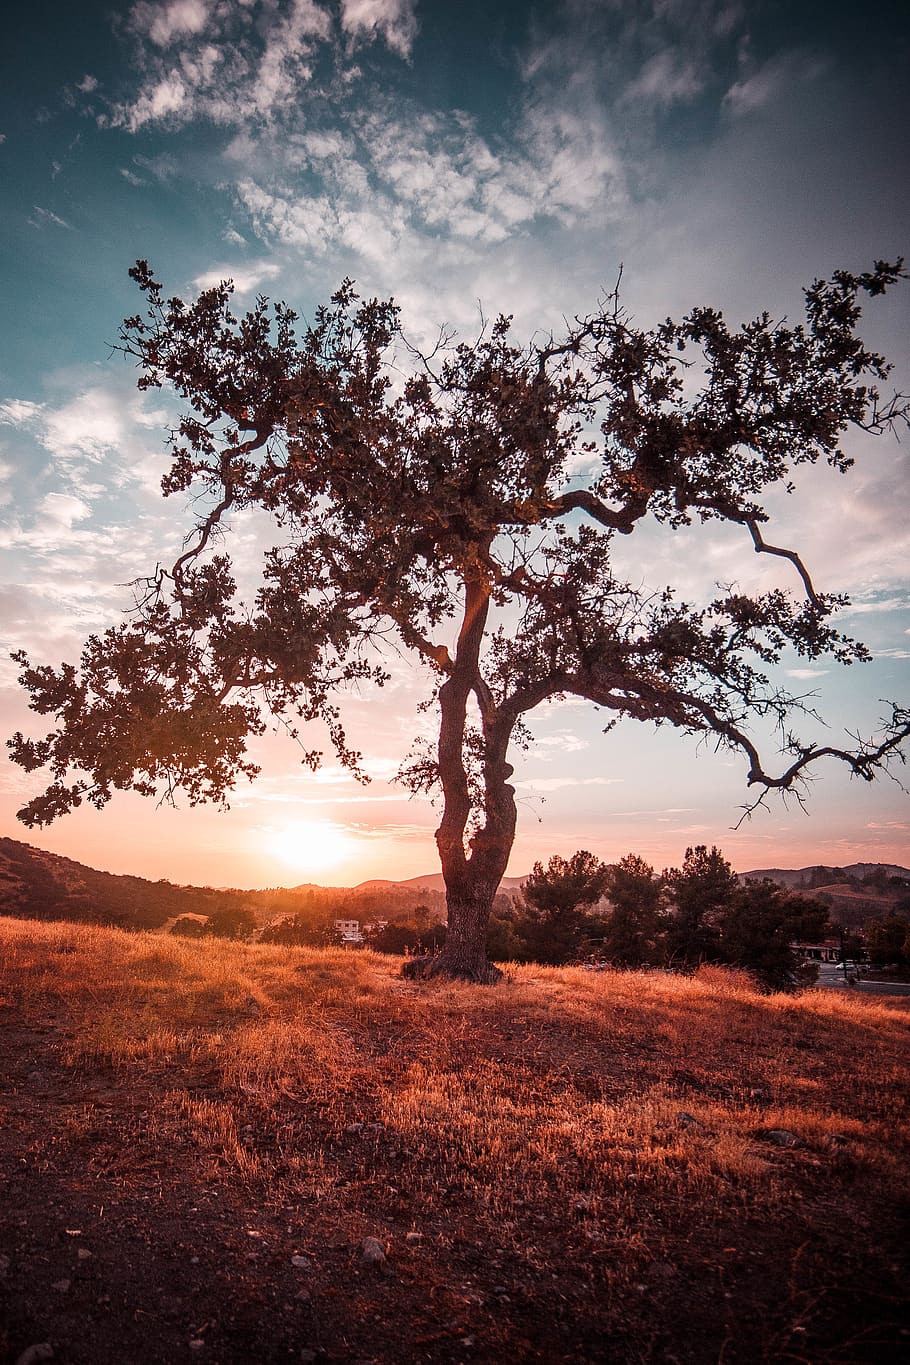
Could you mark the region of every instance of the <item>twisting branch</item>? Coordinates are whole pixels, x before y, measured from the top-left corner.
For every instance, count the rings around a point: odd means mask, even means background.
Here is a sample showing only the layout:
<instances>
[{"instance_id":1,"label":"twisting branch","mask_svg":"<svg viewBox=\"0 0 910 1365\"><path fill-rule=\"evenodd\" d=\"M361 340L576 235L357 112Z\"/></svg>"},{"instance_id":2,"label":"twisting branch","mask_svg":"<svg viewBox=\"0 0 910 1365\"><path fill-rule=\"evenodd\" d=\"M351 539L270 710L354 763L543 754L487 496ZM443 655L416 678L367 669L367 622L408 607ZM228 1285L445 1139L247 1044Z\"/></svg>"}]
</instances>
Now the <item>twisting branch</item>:
<instances>
[{"instance_id":1,"label":"twisting branch","mask_svg":"<svg viewBox=\"0 0 910 1365\"><path fill-rule=\"evenodd\" d=\"M747 518L744 522L751 535L755 548L756 553L765 553L787 559L794 565L802 581L809 599L815 607L820 607L822 603L815 589L809 574L797 552L770 544L764 540L759 526L755 518Z\"/></svg>"}]
</instances>

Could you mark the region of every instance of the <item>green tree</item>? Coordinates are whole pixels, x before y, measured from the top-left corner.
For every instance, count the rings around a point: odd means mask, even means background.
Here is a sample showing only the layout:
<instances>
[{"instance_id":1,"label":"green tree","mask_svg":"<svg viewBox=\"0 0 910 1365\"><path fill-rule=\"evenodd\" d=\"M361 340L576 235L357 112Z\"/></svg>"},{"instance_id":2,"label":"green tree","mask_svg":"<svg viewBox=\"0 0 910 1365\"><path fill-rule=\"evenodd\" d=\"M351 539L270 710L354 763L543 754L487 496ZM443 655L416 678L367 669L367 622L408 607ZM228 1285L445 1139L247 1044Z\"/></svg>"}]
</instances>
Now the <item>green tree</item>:
<instances>
[{"instance_id":1,"label":"green tree","mask_svg":"<svg viewBox=\"0 0 910 1365\"><path fill-rule=\"evenodd\" d=\"M290 308L261 299L243 318L232 313L230 283L205 291L192 303L167 296L145 261L132 270L145 310L124 322L120 346L138 365L141 390L169 386L187 406L175 431L164 493L190 498L199 515L176 562L137 584L136 609L125 622L87 640L78 666L38 667L16 654L32 709L55 720L46 738L12 737L11 756L29 772L49 768L49 786L18 813L28 826L46 824L84 801L101 808L118 789L196 802L223 799L237 779L257 775L246 745L276 715L292 729L320 721L342 764L360 775L361 757L347 741L339 707L345 688L383 684L387 650L408 651L426 667L438 719L438 742L411 755L401 774L414 790L438 792L442 807L436 838L446 888L449 932L444 952L410 970L492 981L484 940L492 901L508 862L517 824L511 750L537 706L572 694L619 718L669 724L740 754L758 805L770 791L798 792L812 764L831 757L869 781L910 733L910 710L894 704L878 738L855 749L801 742L794 730L800 703L766 676L785 648L846 663L870 656L831 624L842 598L819 592L798 553L766 540L765 493L790 486L793 470L821 459L843 472L852 464L840 441L850 425L877 433L909 420L910 403L878 395L890 367L858 335L862 295L878 296L903 276L901 261L817 281L805 292L806 321L792 325L763 314L737 330L705 306L646 331L632 324L615 291L560 336L518 344L501 316L470 345L445 338L430 357L409 347L392 302L361 301L348 281L299 335ZM740 527L746 546L779 559L801 595L722 589L708 605L691 605L617 574L613 543L656 521L681 536L693 521ZM266 554L256 595L242 601L222 539L233 516L252 507L272 516L281 535ZM766 769L749 724L756 715L790 736L780 772Z\"/></svg>"},{"instance_id":2,"label":"green tree","mask_svg":"<svg viewBox=\"0 0 910 1365\"><path fill-rule=\"evenodd\" d=\"M769 989L790 990L801 983L801 958L791 945L795 942L816 940L824 936L828 926L827 907L819 901L789 891L768 880L750 881L734 889L720 917L719 934L719 955L722 962L749 970Z\"/></svg>"},{"instance_id":3,"label":"green tree","mask_svg":"<svg viewBox=\"0 0 910 1365\"><path fill-rule=\"evenodd\" d=\"M904 967L910 965L910 921L893 913L886 918L872 920L866 924L864 934L865 944L872 965L877 966L895 965Z\"/></svg>"},{"instance_id":4,"label":"green tree","mask_svg":"<svg viewBox=\"0 0 910 1365\"><path fill-rule=\"evenodd\" d=\"M731 865L716 846L699 845L687 848L683 866L665 871L664 880L671 893L674 911L667 935L667 951L670 962L679 965L695 965L701 962L721 961L720 950L723 920L739 884Z\"/></svg>"},{"instance_id":5,"label":"green tree","mask_svg":"<svg viewBox=\"0 0 910 1365\"><path fill-rule=\"evenodd\" d=\"M611 909L605 918L602 947L602 955L613 964L632 967L655 964L663 959L666 921L662 913L663 884L650 865L639 856L630 853L609 867L605 892L611 904Z\"/></svg>"},{"instance_id":6,"label":"green tree","mask_svg":"<svg viewBox=\"0 0 910 1365\"><path fill-rule=\"evenodd\" d=\"M584 936L585 911L603 896L607 882L607 867L589 852L580 849L567 860L557 855L550 858L546 869L537 861L522 888L522 908L516 920L515 932L525 945L527 954L534 961L553 964L564 963L577 954Z\"/></svg>"}]
</instances>

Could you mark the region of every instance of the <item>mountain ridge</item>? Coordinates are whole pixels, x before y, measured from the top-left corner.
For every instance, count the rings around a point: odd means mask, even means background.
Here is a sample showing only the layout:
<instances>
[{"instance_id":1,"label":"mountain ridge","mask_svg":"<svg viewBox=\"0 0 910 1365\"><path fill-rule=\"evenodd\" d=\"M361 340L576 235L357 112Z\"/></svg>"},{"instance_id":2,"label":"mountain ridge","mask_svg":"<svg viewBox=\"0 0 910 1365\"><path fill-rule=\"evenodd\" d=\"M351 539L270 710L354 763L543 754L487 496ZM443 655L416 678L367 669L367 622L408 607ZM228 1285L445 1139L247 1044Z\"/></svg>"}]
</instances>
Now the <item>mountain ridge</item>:
<instances>
[{"instance_id":1,"label":"mountain ridge","mask_svg":"<svg viewBox=\"0 0 910 1365\"><path fill-rule=\"evenodd\" d=\"M280 914L308 913L397 918L408 917L420 904L426 905L435 919L445 917L444 883L441 873L423 874L402 880L368 879L352 887L327 887L310 881L291 887L248 889L185 885L96 870L76 861L10 838L0 837L0 915L40 919L79 919L138 929L155 929L183 914L209 915L227 909L250 909L261 924ZM829 893L829 897L873 909L874 889L865 894L841 879L875 876L910 880L910 870L895 864L860 863L841 868L816 863L800 869L756 869L739 875L743 880L768 878L788 887ZM502 895L514 894L527 878L505 877L500 888ZM831 873L831 883L818 880L824 873Z\"/></svg>"}]
</instances>

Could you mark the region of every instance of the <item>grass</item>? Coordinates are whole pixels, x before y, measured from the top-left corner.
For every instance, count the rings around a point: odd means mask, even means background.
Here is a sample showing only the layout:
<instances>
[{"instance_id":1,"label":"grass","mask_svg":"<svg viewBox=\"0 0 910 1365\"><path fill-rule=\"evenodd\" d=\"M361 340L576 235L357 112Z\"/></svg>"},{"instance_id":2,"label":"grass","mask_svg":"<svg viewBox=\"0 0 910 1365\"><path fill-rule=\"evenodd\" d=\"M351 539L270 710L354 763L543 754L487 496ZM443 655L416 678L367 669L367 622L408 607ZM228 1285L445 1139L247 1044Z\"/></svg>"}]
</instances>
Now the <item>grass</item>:
<instances>
[{"instance_id":1,"label":"grass","mask_svg":"<svg viewBox=\"0 0 910 1365\"><path fill-rule=\"evenodd\" d=\"M55 1096L43 1103L41 1129L19 1135L26 1160L137 1192L158 1180L161 1223L178 1215L165 1184L179 1181L199 1203L216 1191L234 1208L234 1231L251 1218L271 1219L271 1245L286 1226L323 1269L310 1314L348 1342L337 1359L523 1359L717 1361L898 1359L906 1346L900 1301L906 1256L898 1218L910 1208L910 1140L906 1120L910 1015L899 1003L811 991L797 997L757 994L744 975L708 968L691 977L513 966L497 987L404 982L397 959L364 952L275 948L0 919L0 1021L18 1037L42 1038ZM356 1247L369 1234L389 1249L388 1274L374 1281L359 1271ZM197 1295L207 1293L205 1257L199 1257ZM213 1361L241 1359L223 1342ZM330 1268L339 1246L347 1260Z\"/></svg>"}]
</instances>

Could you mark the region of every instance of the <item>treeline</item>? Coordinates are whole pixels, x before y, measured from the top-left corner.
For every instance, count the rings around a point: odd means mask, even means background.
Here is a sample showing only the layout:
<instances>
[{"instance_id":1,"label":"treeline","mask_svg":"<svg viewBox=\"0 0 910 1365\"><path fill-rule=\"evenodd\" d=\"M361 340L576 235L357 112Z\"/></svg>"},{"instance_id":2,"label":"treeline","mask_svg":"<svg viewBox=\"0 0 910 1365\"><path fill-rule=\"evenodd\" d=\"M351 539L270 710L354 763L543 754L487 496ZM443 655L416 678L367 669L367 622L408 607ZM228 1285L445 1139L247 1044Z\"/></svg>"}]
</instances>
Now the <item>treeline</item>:
<instances>
[{"instance_id":1,"label":"treeline","mask_svg":"<svg viewBox=\"0 0 910 1365\"><path fill-rule=\"evenodd\" d=\"M584 850L567 859L552 857L546 867L538 862L524 887L522 899L510 913L499 913L491 919L488 942L490 954L497 960L536 961L555 965L583 961L633 968L652 967L685 970L706 962L744 968L770 989L792 989L805 978L800 957L791 945L797 941L815 941L828 930L827 908L818 900L767 881L741 882L719 849L701 845L687 849L683 864L658 874L644 859L633 853L608 866Z\"/></svg>"}]
</instances>

